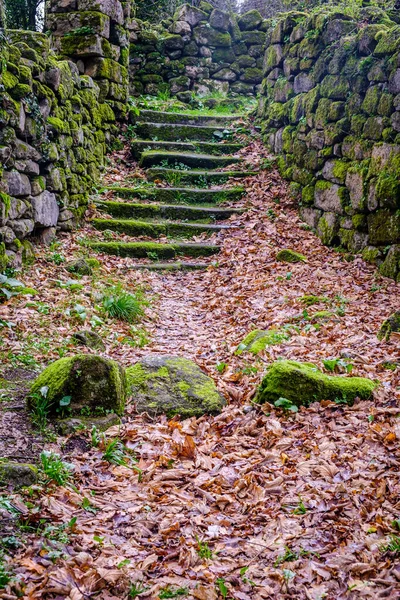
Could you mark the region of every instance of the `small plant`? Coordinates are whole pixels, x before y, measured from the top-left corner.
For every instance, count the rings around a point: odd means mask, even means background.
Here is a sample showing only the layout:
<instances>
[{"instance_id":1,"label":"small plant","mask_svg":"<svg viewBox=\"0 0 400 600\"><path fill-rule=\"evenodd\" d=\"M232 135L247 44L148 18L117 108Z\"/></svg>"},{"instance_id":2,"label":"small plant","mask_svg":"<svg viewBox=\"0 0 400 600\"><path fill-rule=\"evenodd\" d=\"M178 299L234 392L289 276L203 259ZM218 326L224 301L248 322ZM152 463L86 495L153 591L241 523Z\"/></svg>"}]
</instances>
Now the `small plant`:
<instances>
[{"instance_id":1,"label":"small plant","mask_svg":"<svg viewBox=\"0 0 400 600\"><path fill-rule=\"evenodd\" d=\"M216 370L221 374L224 373L228 366L227 363L223 362L217 362L215 366Z\"/></svg>"},{"instance_id":2,"label":"small plant","mask_svg":"<svg viewBox=\"0 0 400 600\"><path fill-rule=\"evenodd\" d=\"M129 457L126 455L124 446L117 437L113 440L110 440L107 444L103 455L103 459L110 463L117 465L126 466L129 461Z\"/></svg>"},{"instance_id":3,"label":"small plant","mask_svg":"<svg viewBox=\"0 0 400 600\"><path fill-rule=\"evenodd\" d=\"M98 513L98 509L94 506L91 503L88 499L89 498L84 497L81 504L81 508L83 508L86 512L90 512L94 514Z\"/></svg>"},{"instance_id":4,"label":"small plant","mask_svg":"<svg viewBox=\"0 0 400 600\"><path fill-rule=\"evenodd\" d=\"M148 251L146 254L149 259L153 261L157 261L159 257L157 252L152 251Z\"/></svg>"},{"instance_id":5,"label":"small plant","mask_svg":"<svg viewBox=\"0 0 400 600\"><path fill-rule=\"evenodd\" d=\"M283 575L284 583L286 590L287 593L289 593L289 584L294 577L296 576L295 572L292 571L288 569L284 569L283 571Z\"/></svg>"},{"instance_id":6,"label":"small plant","mask_svg":"<svg viewBox=\"0 0 400 600\"><path fill-rule=\"evenodd\" d=\"M280 398L274 402L275 407L280 408L286 412L291 412L295 413L298 412L298 407L289 400L286 398L280 397L282 398Z\"/></svg>"},{"instance_id":7,"label":"small plant","mask_svg":"<svg viewBox=\"0 0 400 600\"><path fill-rule=\"evenodd\" d=\"M0 589L4 588L9 584L12 579L12 575L4 561L4 559L2 555L0 555Z\"/></svg>"},{"instance_id":8,"label":"small plant","mask_svg":"<svg viewBox=\"0 0 400 600\"><path fill-rule=\"evenodd\" d=\"M85 36L87 36L95 34L95 30L90 26L81 26L65 34L64 37Z\"/></svg>"},{"instance_id":9,"label":"small plant","mask_svg":"<svg viewBox=\"0 0 400 600\"><path fill-rule=\"evenodd\" d=\"M145 313L143 307L147 304L143 297L143 295L139 290L132 294L123 289L122 285L117 285L109 290L103 297L103 309L107 312L110 317L119 319L128 322L132 322Z\"/></svg>"},{"instance_id":10,"label":"small plant","mask_svg":"<svg viewBox=\"0 0 400 600\"><path fill-rule=\"evenodd\" d=\"M178 589L173 589L169 586L168 586L162 590L160 590L158 597L160 600L164 599L175 598L185 596L187 596L189 592L188 588L184 587L176 588Z\"/></svg>"},{"instance_id":11,"label":"small plant","mask_svg":"<svg viewBox=\"0 0 400 600\"><path fill-rule=\"evenodd\" d=\"M293 514L298 515L302 515L306 514L307 510L307 509L300 495L299 499L299 503L297 507L293 510Z\"/></svg>"},{"instance_id":12,"label":"small plant","mask_svg":"<svg viewBox=\"0 0 400 600\"><path fill-rule=\"evenodd\" d=\"M396 535L391 535L390 537L390 541L386 544L382 544L380 547L380 551L383 553L389 552L395 554L396 556L400 555L400 536Z\"/></svg>"},{"instance_id":13,"label":"small plant","mask_svg":"<svg viewBox=\"0 0 400 600\"><path fill-rule=\"evenodd\" d=\"M135 598L139 596L147 590L148 589L144 587L139 583L131 583L128 593L128 597L131 598Z\"/></svg>"},{"instance_id":14,"label":"small plant","mask_svg":"<svg viewBox=\"0 0 400 600\"><path fill-rule=\"evenodd\" d=\"M31 415L32 421L35 427L42 431L46 428L51 404L47 396L49 387L43 386L39 392L35 393L30 396L32 407Z\"/></svg>"},{"instance_id":15,"label":"small plant","mask_svg":"<svg viewBox=\"0 0 400 600\"><path fill-rule=\"evenodd\" d=\"M69 464L62 461L60 455L47 451L43 451L40 455L41 462L43 471L49 481L53 481L59 485L65 485L71 477L72 473L72 466Z\"/></svg>"},{"instance_id":16,"label":"small plant","mask_svg":"<svg viewBox=\"0 0 400 600\"><path fill-rule=\"evenodd\" d=\"M225 580L222 578L217 578L216 580L216 584L218 588L219 592L223 598L227 598L228 592L228 588L226 587Z\"/></svg>"},{"instance_id":17,"label":"small plant","mask_svg":"<svg viewBox=\"0 0 400 600\"><path fill-rule=\"evenodd\" d=\"M210 560L213 558L213 554L207 543L202 541L196 536L197 544L197 552L200 558Z\"/></svg>"},{"instance_id":18,"label":"small plant","mask_svg":"<svg viewBox=\"0 0 400 600\"><path fill-rule=\"evenodd\" d=\"M298 559L298 555L297 553L292 551L288 546L285 546L285 552L276 559L274 563L274 568L278 567L282 563L294 561Z\"/></svg>"},{"instance_id":19,"label":"small plant","mask_svg":"<svg viewBox=\"0 0 400 600\"><path fill-rule=\"evenodd\" d=\"M267 217L272 221L275 221L277 217L277 215L273 209L271 208L269 208L266 212Z\"/></svg>"},{"instance_id":20,"label":"small plant","mask_svg":"<svg viewBox=\"0 0 400 600\"><path fill-rule=\"evenodd\" d=\"M325 369L331 372L343 372L343 370L348 373L351 373L354 365L348 360L343 358L335 358L333 359L327 359L322 361L324 365Z\"/></svg>"},{"instance_id":21,"label":"small plant","mask_svg":"<svg viewBox=\"0 0 400 600\"><path fill-rule=\"evenodd\" d=\"M59 252L54 252L51 254L46 256L46 260L55 264L56 265L60 265L65 262L66 259L65 258L63 254Z\"/></svg>"}]
</instances>

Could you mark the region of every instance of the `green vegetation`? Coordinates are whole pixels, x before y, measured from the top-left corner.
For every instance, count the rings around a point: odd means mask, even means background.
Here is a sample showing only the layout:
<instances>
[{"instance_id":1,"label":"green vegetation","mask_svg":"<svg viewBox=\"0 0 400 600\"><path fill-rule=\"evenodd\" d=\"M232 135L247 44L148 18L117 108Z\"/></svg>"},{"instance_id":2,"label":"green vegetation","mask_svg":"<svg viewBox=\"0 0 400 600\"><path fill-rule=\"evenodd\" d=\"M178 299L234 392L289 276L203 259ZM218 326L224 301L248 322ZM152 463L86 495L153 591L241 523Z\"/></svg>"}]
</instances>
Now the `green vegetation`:
<instances>
[{"instance_id":1,"label":"green vegetation","mask_svg":"<svg viewBox=\"0 0 400 600\"><path fill-rule=\"evenodd\" d=\"M119 284L106 292L103 297L102 304L104 310L110 317L119 319L131 323L135 321L140 317L144 315L144 307L148 306L148 302L145 298L142 290L138 289L133 293L130 293L123 289L122 285Z\"/></svg>"},{"instance_id":2,"label":"green vegetation","mask_svg":"<svg viewBox=\"0 0 400 600\"><path fill-rule=\"evenodd\" d=\"M72 476L72 466L62 461L60 455L47 451L43 451L40 455L41 465L43 472L46 477L48 482L53 482L60 486L64 486L68 483Z\"/></svg>"}]
</instances>

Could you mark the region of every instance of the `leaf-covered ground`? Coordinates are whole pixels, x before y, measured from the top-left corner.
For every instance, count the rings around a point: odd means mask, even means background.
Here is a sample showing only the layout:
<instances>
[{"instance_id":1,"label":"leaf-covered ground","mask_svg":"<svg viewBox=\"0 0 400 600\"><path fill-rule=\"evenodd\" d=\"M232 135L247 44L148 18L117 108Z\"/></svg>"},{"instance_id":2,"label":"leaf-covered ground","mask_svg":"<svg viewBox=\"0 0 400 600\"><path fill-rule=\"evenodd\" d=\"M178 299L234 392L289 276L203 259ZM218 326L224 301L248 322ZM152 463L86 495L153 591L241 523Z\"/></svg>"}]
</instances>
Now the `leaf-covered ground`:
<instances>
[{"instance_id":1,"label":"leaf-covered ground","mask_svg":"<svg viewBox=\"0 0 400 600\"><path fill-rule=\"evenodd\" d=\"M399 337L380 342L375 336L383 320L400 307L399 285L378 275L372 266L325 247L301 222L284 183L272 169L246 181L248 192L241 204L249 210L231 221L242 227L214 236L224 247L206 272L163 274L129 270L130 259L102 256L99 270L78 280L65 270L65 262L85 252L81 238L97 235L88 224L83 231L62 236L60 245L42 250L34 268L18 277L37 290L36 296L16 297L1 306L2 356L3 377L24 380L51 360L78 351L69 338L77 330L94 326L106 344L106 355L128 366L145 354L163 352L192 358L214 378L229 402L220 416L180 421L139 417L130 403L123 425L107 431L107 440L120 438L137 460L136 469L106 462L102 444L93 446L90 434L82 431L67 438L41 440L12 419L23 419L20 411L12 412L14 387L9 388L11 410L3 414L0 436L1 455L13 456L13 444L18 444L18 455L30 457L42 443L74 466L74 477L66 487L37 485L0 503L0 522L2 538L13 535L18 543L8 543L6 563L15 576L0 598L59 599L165 598L306 599L399 598L400 589L399 553L386 548L400 523L400 407ZM257 407L250 402L267 363L279 357L310 361L323 368L323 360L335 359L336 370L380 380L381 384L372 402L358 402L352 407L325 401L290 415L269 405ZM134 326L106 318L97 299L107 286L120 282L129 290L142 285L151 303L143 320ZM260 356L234 353L249 330L273 328L283 335L279 344L269 346ZM290 265L276 261L277 250L288 247L305 255L308 262ZM256 165L263 159L256 142L246 150L249 161ZM124 175L122 163L109 170L107 182L119 182ZM321 296L322 302L309 306L303 296Z\"/></svg>"}]
</instances>

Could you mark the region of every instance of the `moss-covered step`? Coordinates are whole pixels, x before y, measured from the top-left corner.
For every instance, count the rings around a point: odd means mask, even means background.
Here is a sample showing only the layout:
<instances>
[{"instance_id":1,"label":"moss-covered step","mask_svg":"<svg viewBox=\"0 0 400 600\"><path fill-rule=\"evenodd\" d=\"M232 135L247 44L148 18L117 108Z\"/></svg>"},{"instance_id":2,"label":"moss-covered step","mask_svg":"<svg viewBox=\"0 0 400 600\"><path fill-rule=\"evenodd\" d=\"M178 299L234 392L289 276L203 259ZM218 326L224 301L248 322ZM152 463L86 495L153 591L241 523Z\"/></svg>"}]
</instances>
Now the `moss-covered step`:
<instances>
[{"instance_id":1,"label":"moss-covered step","mask_svg":"<svg viewBox=\"0 0 400 600\"><path fill-rule=\"evenodd\" d=\"M131 153L133 158L138 160L143 152L147 150L158 150L178 152L195 152L216 155L227 155L236 153L243 147L241 144L233 143L201 142L192 143L188 142L154 141L150 140L135 140L131 145Z\"/></svg>"},{"instance_id":2,"label":"moss-covered step","mask_svg":"<svg viewBox=\"0 0 400 600\"><path fill-rule=\"evenodd\" d=\"M190 237L203 233L211 235L222 230L227 230L233 227L229 225L194 223L184 223L168 221L144 221L128 219L93 219L91 222L95 228L102 231L109 230L125 234L131 236L146 236L156 238L163 235Z\"/></svg>"},{"instance_id":3,"label":"moss-covered step","mask_svg":"<svg viewBox=\"0 0 400 600\"><path fill-rule=\"evenodd\" d=\"M182 165L195 168L215 169L227 167L232 164L237 164L243 162L241 158L230 156L217 156L192 153L186 153L159 151L147 151L142 153L139 165L144 168L148 167L168 165L169 166Z\"/></svg>"},{"instance_id":4,"label":"moss-covered step","mask_svg":"<svg viewBox=\"0 0 400 600\"><path fill-rule=\"evenodd\" d=\"M183 141L188 140L192 141L215 142L220 141L226 134L226 129L222 127L216 127L204 125L187 125L156 123L145 123L139 122L136 126L136 133L140 139L153 139L165 141ZM234 132L232 129L232 136Z\"/></svg>"},{"instance_id":5,"label":"moss-covered step","mask_svg":"<svg viewBox=\"0 0 400 600\"><path fill-rule=\"evenodd\" d=\"M168 244L164 244L153 242L90 242L86 245L93 250L107 254L123 257L165 259L174 258L179 255L192 257L207 256L211 256L220 252L220 247L214 244L192 243L180 243L176 242Z\"/></svg>"},{"instance_id":6,"label":"moss-covered step","mask_svg":"<svg viewBox=\"0 0 400 600\"><path fill-rule=\"evenodd\" d=\"M129 269L138 270L162 271L175 272L182 271L203 270L209 267L208 263L186 262L176 261L174 262L143 263L138 264L130 265Z\"/></svg>"},{"instance_id":7,"label":"moss-covered step","mask_svg":"<svg viewBox=\"0 0 400 600\"><path fill-rule=\"evenodd\" d=\"M226 115L209 115L201 114L179 113L150 110L141 110L139 117L130 112L130 121L135 122L139 120L144 122L161 123L170 125L173 124L203 124L213 126L220 126L225 127L230 125L242 117L240 114Z\"/></svg>"},{"instance_id":8,"label":"moss-covered step","mask_svg":"<svg viewBox=\"0 0 400 600\"><path fill-rule=\"evenodd\" d=\"M232 201L239 200L245 192L243 186L236 186L230 189L216 188L207 189L199 188L188 188L172 187L168 188L144 187L133 188L121 187L116 187L108 188L116 197L132 199L136 198L150 200L160 203L176 204L177 203L200 204L219 204L226 201Z\"/></svg>"},{"instance_id":9,"label":"moss-covered step","mask_svg":"<svg viewBox=\"0 0 400 600\"><path fill-rule=\"evenodd\" d=\"M273 403L282 398L286 399L298 406L307 406L315 401L328 400L352 404L356 398L365 399L370 399L377 384L369 379L358 377L333 376L324 374L314 365L310 363L301 363L289 360L282 360L274 363L269 366L256 395L255 401L261 403Z\"/></svg>"},{"instance_id":10,"label":"moss-covered step","mask_svg":"<svg viewBox=\"0 0 400 600\"><path fill-rule=\"evenodd\" d=\"M241 214L245 211L241 209L225 208L207 208L194 206L159 204L147 204L107 201L98 203L98 207L114 217L126 219L156 219L154 218L196 221L200 221L212 223L216 220L224 220L235 214Z\"/></svg>"},{"instance_id":11,"label":"moss-covered step","mask_svg":"<svg viewBox=\"0 0 400 600\"><path fill-rule=\"evenodd\" d=\"M147 170L146 175L149 181L153 181L160 180L175 184L184 185L225 184L230 178L244 178L254 176L258 173L254 171L210 171L199 169L193 169L189 171L184 171L172 168L156 167Z\"/></svg>"}]
</instances>

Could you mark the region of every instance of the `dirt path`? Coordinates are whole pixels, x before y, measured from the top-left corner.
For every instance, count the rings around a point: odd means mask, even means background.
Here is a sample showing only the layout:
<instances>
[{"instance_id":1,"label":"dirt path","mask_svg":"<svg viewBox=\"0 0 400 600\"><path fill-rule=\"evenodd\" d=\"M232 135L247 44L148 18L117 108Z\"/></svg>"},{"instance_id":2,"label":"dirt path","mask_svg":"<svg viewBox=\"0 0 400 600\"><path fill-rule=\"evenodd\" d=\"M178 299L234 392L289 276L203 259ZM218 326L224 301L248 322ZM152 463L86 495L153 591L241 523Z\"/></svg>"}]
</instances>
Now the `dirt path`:
<instances>
[{"instance_id":1,"label":"dirt path","mask_svg":"<svg viewBox=\"0 0 400 600\"><path fill-rule=\"evenodd\" d=\"M107 344L106 355L128 365L147 353L166 352L192 358L213 377L229 402L221 415L184 421L150 420L129 409L123 425L107 431L108 440L119 437L135 455L142 472L105 462L102 447L92 447L90 434L84 432L46 444L74 466L73 486L28 489L22 496L11 496L14 509L0 504L2 524L19 521L12 531L20 544L7 550L17 582L0 592L0 598L58 599L169 598L177 597L202 599L233 598L240 600L283 599L398 598L400 591L400 571L393 552L384 549L398 528L400 487L399 418L400 373L389 366L399 360L398 340L379 342L375 335L383 319L400 306L398 285L377 275L373 267L324 247L301 223L279 175L271 171L247 181L246 214L232 219L243 227L212 239L223 242L222 252L207 271L183 274L131 272L129 259L102 256L102 271L94 278L83 278L84 289L73 295L53 282L68 279L63 266L45 259L50 253L45 249L33 273L25 277L27 285L41 285L37 302L53 307L47 315L17 298L4 306L1 317L16 324L4 332L3 349L4 364L10 363L10 351L24 355L29 345L36 365L76 351L68 341L77 322L64 313L75 302L87 306L88 320L93 316L93 295L108 279L121 280L126 286L143 283L154 300L144 323L152 341L140 349L121 342L130 332L125 324L105 322L99 329ZM353 364L352 374L381 380L381 385L374 401L357 403L352 407L325 402L289 415L270 406L254 407L249 403L266 363L280 356L322 365L322 359L344 356ZM290 336L283 344L269 347L261 357L234 354L238 344L251 329L289 326ZM280 248L291 248L307 255L307 264L289 265L275 261ZM67 259L77 254L81 232L65 239L57 251ZM307 308L301 298L307 294L328 298L321 303ZM32 347L31 336L37 341L46 336L46 347ZM29 331L20 328L29 317ZM330 312L322 317L312 317L320 311Z\"/></svg>"}]
</instances>

